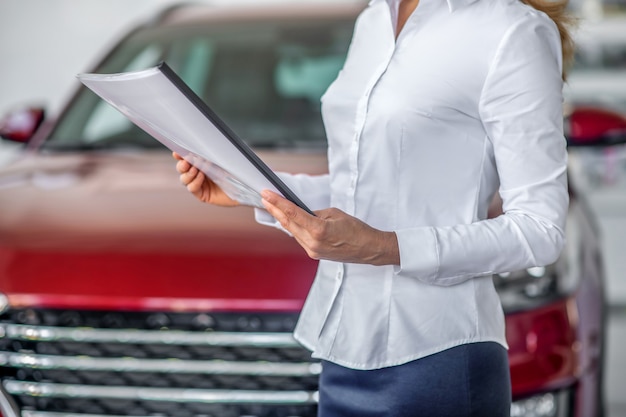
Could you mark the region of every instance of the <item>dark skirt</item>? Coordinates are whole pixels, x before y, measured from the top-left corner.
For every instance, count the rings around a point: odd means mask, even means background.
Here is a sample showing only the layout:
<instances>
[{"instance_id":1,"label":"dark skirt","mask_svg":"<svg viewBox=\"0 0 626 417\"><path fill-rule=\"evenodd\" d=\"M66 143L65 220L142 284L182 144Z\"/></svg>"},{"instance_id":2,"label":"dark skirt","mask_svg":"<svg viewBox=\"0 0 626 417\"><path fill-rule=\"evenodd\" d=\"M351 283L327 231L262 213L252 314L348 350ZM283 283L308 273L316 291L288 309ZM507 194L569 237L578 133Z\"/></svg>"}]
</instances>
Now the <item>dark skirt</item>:
<instances>
[{"instance_id":1,"label":"dark skirt","mask_svg":"<svg viewBox=\"0 0 626 417\"><path fill-rule=\"evenodd\" d=\"M320 380L318 417L422 417L470 417L510 417L511 389L507 350L493 341L461 345L402 365L373 370L356 370L347 368L323 360Z\"/></svg>"}]
</instances>

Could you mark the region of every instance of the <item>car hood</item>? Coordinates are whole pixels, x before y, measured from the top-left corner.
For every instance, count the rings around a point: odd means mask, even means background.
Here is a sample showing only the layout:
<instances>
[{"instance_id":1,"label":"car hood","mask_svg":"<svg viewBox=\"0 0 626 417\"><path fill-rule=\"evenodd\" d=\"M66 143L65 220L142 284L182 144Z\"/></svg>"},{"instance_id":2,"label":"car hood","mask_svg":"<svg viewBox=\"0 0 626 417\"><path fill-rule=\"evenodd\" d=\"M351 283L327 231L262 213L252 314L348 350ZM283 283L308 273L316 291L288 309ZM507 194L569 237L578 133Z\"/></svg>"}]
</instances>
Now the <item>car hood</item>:
<instances>
[{"instance_id":1,"label":"car hood","mask_svg":"<svg viewBox=\"0 0 626 417\"><path fill-rule=\"evenodd\" d=\"M92 153L29 155L0 170L0 290L7 295L14 306L38 305L51 307L186 310L296 310L300 308L315 273L316 263L308 258L294 240L281 231L256 224L251 207L221 208L200 203L180 184L173 159L166 151L135 153ZM268 153L260 156L274 169L284 171L324 172L326 162L322 155Z\"/></svg>"}]
</instances>

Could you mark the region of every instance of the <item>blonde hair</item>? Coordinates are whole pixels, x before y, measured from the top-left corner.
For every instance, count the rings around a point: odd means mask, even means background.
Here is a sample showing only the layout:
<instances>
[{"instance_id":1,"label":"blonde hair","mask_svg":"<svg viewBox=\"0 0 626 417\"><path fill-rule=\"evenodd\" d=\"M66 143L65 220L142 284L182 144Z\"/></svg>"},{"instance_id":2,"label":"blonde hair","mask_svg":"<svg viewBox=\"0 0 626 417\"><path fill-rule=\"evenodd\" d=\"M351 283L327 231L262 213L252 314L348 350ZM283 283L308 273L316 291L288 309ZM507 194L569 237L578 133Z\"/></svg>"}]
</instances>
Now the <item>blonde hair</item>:
<instances>
[{"instance_id":1,"label":"blonde hair","mask_svg":"<svg viewBox=\"0 0 626 417\"><path fill-rule=\"evenodd\" d=\"M566 72L572 63L574 58L575 46L570 30L573 29L577 22L576 18L567 9L568 0L520 0L524 3L548 15L555 23L559 31L562 46L563 64L563 69L562 76L565 81L566 77Z\"/></svg>"}]
</instances>

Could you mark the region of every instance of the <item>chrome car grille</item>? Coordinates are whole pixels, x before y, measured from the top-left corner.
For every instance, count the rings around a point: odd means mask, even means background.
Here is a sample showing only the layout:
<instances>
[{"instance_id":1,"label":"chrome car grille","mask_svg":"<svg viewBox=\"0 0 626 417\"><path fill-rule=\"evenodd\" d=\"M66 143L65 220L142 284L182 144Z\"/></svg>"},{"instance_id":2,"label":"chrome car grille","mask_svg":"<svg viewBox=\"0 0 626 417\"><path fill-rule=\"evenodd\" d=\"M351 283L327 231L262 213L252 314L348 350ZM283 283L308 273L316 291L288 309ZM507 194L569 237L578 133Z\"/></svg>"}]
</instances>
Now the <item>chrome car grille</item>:
<instances>
[{"instance_id":1,"label":"chrome car grille","mask_svg":"<svg viewBox=\"0 0 626 417\"><path fill-rule=\"evenodd\" d=\"M296 314L237 314L229 313L203 314L181 313L113 313L92 311L14 310L0 317L0 358L2 389L10 395L24 417L170 416L175 417L312 417L316 415L317 381L321 365L294 341L291 335L296 318Z\"/></svg>"}]
</instances>

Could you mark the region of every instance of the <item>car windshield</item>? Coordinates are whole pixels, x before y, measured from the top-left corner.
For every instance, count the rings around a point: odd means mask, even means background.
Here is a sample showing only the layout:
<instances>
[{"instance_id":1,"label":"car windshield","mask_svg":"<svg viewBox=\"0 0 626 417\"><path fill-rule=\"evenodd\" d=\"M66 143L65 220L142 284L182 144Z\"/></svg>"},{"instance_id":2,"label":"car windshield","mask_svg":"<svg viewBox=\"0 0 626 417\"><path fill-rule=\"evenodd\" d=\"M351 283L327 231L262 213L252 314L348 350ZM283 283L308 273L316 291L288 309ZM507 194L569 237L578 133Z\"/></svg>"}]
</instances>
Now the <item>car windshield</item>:
<instances>
[{"instance_id":1,"label":"car windshield","mask_svg":"<svg viewBox=\"0 0 626 417\"><path fill-rule=\"evenodd\" d=\"M94 72L103 73L115 73L145 69L164 61L250 146L258 148L326 148L326 141L320 110L320 98L343 64L352 32L353 22L346 20L319 22L271 22L238 24L206 24L198 27L154 28L138 31L119 45ZM149 136L89 90L82 88L65 112L43 147L49 150L100 149L125 147L159 148L161 144Z\"/></svg>"}]
</instances>

